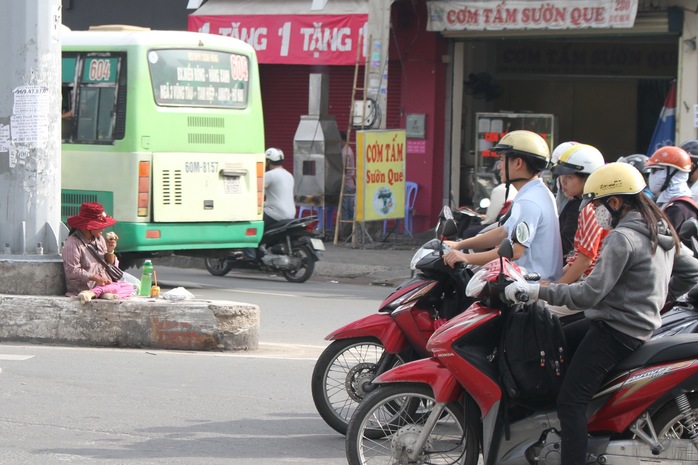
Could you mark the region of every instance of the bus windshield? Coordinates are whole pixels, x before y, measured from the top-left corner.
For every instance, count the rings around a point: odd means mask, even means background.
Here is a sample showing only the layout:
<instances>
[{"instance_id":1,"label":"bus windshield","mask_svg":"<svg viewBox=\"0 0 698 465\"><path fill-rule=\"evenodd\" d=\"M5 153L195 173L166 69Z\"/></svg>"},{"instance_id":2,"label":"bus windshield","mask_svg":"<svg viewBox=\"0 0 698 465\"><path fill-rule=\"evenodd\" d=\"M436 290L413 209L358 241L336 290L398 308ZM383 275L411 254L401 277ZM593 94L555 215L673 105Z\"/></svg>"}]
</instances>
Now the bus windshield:
<instances>
[{"instance_id":1,"label":"bus windshield","mask_svg":"<svg viewBox=\"0 0 698 465\"><path fill-rule=\"evenodd\" d=\"M163 106L185 106L208 107L243 108L247 106L249 75L249 62L246 56L221 52L183 49L175 49L165 50L152 50L147 54L154 95L157 104Z\"/></svg>"}]
</instances>

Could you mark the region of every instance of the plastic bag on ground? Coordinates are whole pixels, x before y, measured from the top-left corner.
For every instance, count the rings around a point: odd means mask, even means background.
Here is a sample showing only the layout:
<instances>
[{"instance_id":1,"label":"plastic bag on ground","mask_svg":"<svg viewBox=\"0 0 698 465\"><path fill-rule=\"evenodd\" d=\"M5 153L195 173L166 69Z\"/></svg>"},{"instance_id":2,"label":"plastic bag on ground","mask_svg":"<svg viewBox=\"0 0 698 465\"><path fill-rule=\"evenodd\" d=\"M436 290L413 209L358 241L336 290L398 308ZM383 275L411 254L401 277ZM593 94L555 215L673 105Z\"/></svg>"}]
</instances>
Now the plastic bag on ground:
<instances>
[{"instance_id":1,"label":"plastic bag on ground","mask_svg":"<svg viewBox=\"0 0 698 465\"><path fill-rule=\"evenodd\" d=\"M162 294L162 298L169 300L185 300L194 298L195 296L183 287L176 287Z\"/></svg>"},{"instance_id":2,"label":"plastic bag on ground","mask_svg":"<svg viewBox=\"0 0 698 465\"><path fill-rule=\"evenodd\" d=\"M134 296L138 295L141 283L139 279L132 275L127 272L124 272L121 281L129 283L133 285L133 289L132 296Z\"/></svg>"}]
</instances>

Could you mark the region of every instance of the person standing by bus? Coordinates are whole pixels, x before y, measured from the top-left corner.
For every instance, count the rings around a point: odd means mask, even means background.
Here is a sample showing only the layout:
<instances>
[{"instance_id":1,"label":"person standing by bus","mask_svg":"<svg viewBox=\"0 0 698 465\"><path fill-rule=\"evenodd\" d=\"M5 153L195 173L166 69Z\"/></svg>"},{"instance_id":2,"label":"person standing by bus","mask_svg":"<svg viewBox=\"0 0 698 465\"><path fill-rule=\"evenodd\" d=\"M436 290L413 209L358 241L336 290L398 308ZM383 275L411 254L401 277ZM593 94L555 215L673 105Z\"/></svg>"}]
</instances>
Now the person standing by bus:
<instances>
[{"instance_id":1,"label":"person standing by bus","mask_svg":"<svg viewBox=\"0 0 698 465\"><path fill-rule=\"evenodd\" d=\"M265 153L266 161L264 218L265 230L277 222L295 218L296 210L294 199L294 176L283 167L284 154L279 148L268 148Z\"/></svg>"}]
</instances>

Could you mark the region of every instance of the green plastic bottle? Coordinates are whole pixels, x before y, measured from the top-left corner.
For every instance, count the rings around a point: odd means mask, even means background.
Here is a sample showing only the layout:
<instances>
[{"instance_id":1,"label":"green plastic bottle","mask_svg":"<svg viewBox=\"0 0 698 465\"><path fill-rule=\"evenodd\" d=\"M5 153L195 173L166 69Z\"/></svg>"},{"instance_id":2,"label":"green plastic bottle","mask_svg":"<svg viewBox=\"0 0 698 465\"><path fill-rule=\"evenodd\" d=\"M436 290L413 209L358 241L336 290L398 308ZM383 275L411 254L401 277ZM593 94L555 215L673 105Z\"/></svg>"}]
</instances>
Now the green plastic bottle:
<instances>
[{"instance_id":1,"label":"green plastic bottle","mask_svg":"<svg viewBox=\"0 0 698 465\"><path fill-rule=\"evenodd\" d=\"M139 293L140 296L150 296L153 279L153 266L151 260L145 260L142 269L141 283Z\"/></svg>"}]
</instances>

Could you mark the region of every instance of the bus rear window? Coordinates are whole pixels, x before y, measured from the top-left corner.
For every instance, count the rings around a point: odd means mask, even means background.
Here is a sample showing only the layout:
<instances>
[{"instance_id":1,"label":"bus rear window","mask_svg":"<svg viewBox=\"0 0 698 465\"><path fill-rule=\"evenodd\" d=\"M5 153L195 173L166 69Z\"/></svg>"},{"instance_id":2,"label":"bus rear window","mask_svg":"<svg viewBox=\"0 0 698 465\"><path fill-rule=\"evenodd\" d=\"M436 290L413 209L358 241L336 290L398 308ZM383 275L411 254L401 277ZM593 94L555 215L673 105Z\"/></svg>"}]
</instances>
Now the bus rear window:
<instances>
[{"instance_id":1,"label":"bus rear window","mask_svg":"<svg viewBox=\"0 0 698 465\"><path fill-rule=\"evenodd\" d=\"M247 106L249 77L249 58L243 55L212 51L189 49L160 49L148 51L148 59L155 102L161 106L178 106L243 108Z\"/></svg>"}]
</instances>

